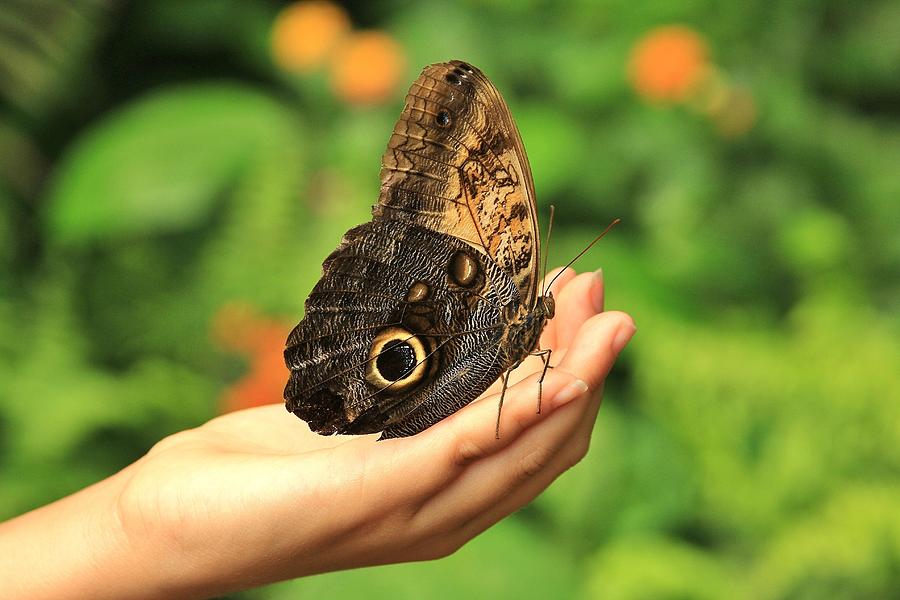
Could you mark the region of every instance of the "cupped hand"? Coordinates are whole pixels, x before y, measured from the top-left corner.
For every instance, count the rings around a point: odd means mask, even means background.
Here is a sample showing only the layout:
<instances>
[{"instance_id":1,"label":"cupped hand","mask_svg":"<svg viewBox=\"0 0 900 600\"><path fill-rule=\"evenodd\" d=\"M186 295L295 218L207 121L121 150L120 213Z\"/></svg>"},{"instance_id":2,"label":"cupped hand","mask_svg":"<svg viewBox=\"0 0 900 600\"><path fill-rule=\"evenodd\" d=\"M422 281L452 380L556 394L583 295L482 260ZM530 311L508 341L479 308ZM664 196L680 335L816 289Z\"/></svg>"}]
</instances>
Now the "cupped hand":
<instances>
[{"instance_id":1,"label":"cupped hand","mask_svg":"<svg viewBox=\"0 0 900 600\"><path fill-rule=\"evenodd\" d=\"M279 404L249 409L218 417L199 427L164 438L144 457L118 475L117 519L149 580L159 582L157 592L162 596L203 597L303 575L369 565L444 557L485 529L529 502L559 475L580 460L587 451L604 379L635 329L631 318L620 312L603 312L603 287L599 275L566 272L553 285L557 313L542 333L542 347L554 350L543 386L542 412L537 414L537 381L543 365L538 357L528 358L512 375L503 406L499 440L494 437L498 399L496 385L478 400L416 436L376 442L378 435L322 437L312 432Z\"/></svg>"}]
</instances>

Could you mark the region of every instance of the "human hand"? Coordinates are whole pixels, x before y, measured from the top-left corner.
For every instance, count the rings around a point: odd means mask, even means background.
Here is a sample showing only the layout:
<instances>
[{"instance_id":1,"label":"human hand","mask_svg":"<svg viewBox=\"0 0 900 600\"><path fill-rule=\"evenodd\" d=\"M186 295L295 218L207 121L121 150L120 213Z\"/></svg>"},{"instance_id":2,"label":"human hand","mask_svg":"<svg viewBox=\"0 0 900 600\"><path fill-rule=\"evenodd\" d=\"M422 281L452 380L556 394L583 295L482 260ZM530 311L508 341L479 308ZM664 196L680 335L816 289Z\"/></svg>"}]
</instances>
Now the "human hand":
<instances>
[{"instance_id":1,"label":"human hand","mask_svg":"<svg viewBox=\"0 0 900 600\"><path fill-rule=\"evenodd\" d=\"M603 288L598 276L568 272L554 284L557 311L542 334L542 348L553 349L553 366L544 379L542 413L536 414L537 382L543 363L536 357L527 360L513 373L501 416L500 439L495 438L497 402L496 386L472 404L415 436L376 442L377 435L320 437L278 405L253 408L218 417L199 427L169 436L152 448L148 454L106 482L121 532L118 545L137 559L130 562L147 585L134 590L134 597L203 597L314 573L371 565L438 558L450 554L474 536L532 500L559 475L580 460L587 451L604 379L618 354L634 332L633 321L624 313L602 312Z\"/></svg>"}]
</instances>

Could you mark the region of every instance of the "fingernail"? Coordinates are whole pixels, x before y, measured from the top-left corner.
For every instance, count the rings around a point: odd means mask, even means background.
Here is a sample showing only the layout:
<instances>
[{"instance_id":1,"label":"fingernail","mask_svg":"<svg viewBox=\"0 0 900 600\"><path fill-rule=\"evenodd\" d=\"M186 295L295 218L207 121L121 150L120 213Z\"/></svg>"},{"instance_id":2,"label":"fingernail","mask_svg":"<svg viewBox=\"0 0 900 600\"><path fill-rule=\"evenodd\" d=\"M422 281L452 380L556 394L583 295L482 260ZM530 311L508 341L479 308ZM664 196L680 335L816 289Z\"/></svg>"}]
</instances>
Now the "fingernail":
<instances>
[{"instance_id":1,"label":"fingernail","mask_svg":"<svg viewBox=\"0 0 900 600\"><path fill-rule=\"evenodd\" d=\"M596 312L602 312L604 309L604 295L603 276L602 269L598 269L593 274L595 279L591 291L592 302Z\"/></svg>"},{"instance_id":2,"label":"fingernail","mask_svg":"<svg viewBox=\"0 0 900 600\"><path fill-rule=\"evenodd\" d=\"M612 348L615 354L619 355L631 339L636 331L636 327L632 324L621 325L615 336L612 344Z\"/></svg>"},{"instance_id":3,"label":"fingernail","mask_svg":"<svg viewBox=\"0 0 900 600\"><path fill-rule=\"evenodd\" d=\"M587 392L589 388L586 382L580 379L576 379L568 384L557 393L554 399L557 406L561 406L577 398Z\"/></svg>"}]
</instances>

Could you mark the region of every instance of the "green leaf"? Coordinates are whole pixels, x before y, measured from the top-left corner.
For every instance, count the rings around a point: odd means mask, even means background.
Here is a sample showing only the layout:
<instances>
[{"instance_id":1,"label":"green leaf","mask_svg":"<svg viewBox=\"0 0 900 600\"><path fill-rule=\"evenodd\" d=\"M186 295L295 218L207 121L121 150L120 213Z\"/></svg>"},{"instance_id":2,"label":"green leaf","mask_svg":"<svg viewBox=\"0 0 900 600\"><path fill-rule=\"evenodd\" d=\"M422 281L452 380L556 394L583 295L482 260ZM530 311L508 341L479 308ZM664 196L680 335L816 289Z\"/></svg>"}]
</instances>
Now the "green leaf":
<instances>
[{"instance_id":1,"label":"green leaf","mask_svg":"<svg viewBox=\"0 0 900 600\"><path fill-rule=\"evenodd\" d=\"M213 210L217 197L229 188L249 164L279 145L286 135L296 132L298 126L289 110L264 94L235 84L217 83L172 88L140 99L97 124L75 143L64 158L50 192L46 218L50 236L57 241L78 243L152 233L183 230L199 223Z\"/></svg>"}]
</instances>

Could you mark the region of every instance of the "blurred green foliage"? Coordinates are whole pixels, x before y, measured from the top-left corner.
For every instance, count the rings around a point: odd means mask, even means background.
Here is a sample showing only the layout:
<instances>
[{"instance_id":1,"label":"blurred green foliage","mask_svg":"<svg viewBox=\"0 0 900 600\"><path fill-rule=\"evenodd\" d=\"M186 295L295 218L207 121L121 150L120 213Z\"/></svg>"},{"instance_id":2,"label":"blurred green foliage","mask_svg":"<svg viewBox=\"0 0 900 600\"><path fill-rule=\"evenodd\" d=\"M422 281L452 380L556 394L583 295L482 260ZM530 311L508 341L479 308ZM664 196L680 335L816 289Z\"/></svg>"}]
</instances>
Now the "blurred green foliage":
<instances>
[{"instance_id":1,"label":"blurred green foliage","mask_svg":"<svg viewBox=\"0 0 900 600\"><path fill-rule=\"evenodd\" d=\"M590 455L535 502L444 561L324 575L245 593L246 598L341 597L490 597L851 599L900 597L900 122L900 6L895 2L686 2L614 0L555 3L540 1L396 2L349 4L356 27L386 30L407 52L406 86L426 63L461 57L483 68L506 95L529 151L542 215L552 202L559 209L550 262L565 262L614 216L624 222L577 266L581 271L603 266L609 307L632 312L640 330L609 380ZM365 219L377 193L379 158L403 98L366 108L345 105L330 93L325 73L299 76L281 71L269 56L269 31L282 3L247 0L44 1L0 6L0 442L0 517L8 517L71 492L130 463L161 437L216 415L223 392L246 373L246 362L215 345L210 331L222 306L241 302L290 327L341 232ZM703 36L723 77L749 91L756 111L751 129L725 136L701 110L644 102L625 77L630 54L640 36L668 22L684 24Z\"/></svg>"}]
</instances>

